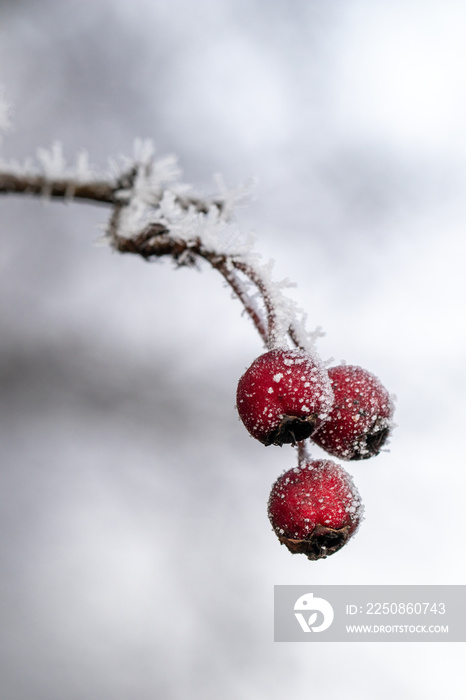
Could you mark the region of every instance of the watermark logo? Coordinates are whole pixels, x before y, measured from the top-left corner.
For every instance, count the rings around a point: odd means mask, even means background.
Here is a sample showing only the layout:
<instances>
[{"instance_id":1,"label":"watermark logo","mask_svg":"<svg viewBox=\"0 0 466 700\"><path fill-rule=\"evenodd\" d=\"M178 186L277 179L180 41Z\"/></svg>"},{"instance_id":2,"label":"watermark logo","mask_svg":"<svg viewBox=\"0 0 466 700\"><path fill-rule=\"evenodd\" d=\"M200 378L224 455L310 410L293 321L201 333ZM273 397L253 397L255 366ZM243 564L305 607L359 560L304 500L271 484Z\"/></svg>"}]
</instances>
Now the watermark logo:
<instances>
[{"instance_id":1,"label":"watermark logo","mask_svg":"<svg viewBox=\"0 0 466 700\"><path fill-rule=\"evenodd\" d=\"M333 621L334 617L334 612L333 608L329 602L323 598L315 597L311 591L299 597L294 606L295 616L301 628L305 633L316 632L322 632L329 628ZM320 616L318 615L319 611L323 616L319 625L315 624ZM310 614L307 620L303 612Z\"/></svg>"},{"instance_id":2,"label":"watermark logo","mask_svg":"<svg viewBox=\"0 0 466 700\"><path fill-rule=\"evenodd\" d=\"M423 642L466 642L466 585L333 585L276 585L274 593L274 639L278 642Z\"/></svg>"}]
</instances>

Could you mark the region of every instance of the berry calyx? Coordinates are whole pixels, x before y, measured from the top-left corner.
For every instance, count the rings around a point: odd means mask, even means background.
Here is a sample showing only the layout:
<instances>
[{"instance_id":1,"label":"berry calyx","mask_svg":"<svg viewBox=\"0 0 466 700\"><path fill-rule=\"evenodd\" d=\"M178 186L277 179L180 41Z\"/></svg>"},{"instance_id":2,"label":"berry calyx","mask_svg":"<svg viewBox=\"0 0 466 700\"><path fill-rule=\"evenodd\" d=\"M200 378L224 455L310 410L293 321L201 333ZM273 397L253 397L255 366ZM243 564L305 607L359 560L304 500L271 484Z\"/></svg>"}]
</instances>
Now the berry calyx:
<instances>
[{"instance_id":1,"label":"berry calyx","mask_svg":"<svg viewBox=\"0 0 466 700\"><path fill-rule=\"evenodd\" d=\"M341 549L355 532L362 518L363 508L359 494L350 475L340 466L329 460L318 460L305 463L282 474L273 485L268 504L268 515L273 528L280 542L286 546L290 552L305 554L309 560L323 559Z\"/></svg>"},{"instance_id":2,"label":"berry calyx","mask_svg":"<svg viewBox=\"0 0 466 700\"><path fill-rule=\"evenodd\" d=\"M248 432L266 446L273 444L281 446L286 443L295 443L310 437L328 415L333 404L333 394L328 374L319 361L303 350L278 348L265 353L257 358L239 380L237 391L237 409L240 417Z\"/></svg>"},{"instance_id":3,"label":"berry calyx","mask_svg":"<svg viewBox=\"0 0 466 700\"><path fill-rule=\"evenodd\" d=\"M378 454L390 435L394 405L388 392L377 377L361 367L349 365L342 365L329 369L329 375L335 397L334 405L326 421L312 436L312 440L330 454L334 455L346 460L360 460L369 458Z\"/></svg>"}]
</instances>

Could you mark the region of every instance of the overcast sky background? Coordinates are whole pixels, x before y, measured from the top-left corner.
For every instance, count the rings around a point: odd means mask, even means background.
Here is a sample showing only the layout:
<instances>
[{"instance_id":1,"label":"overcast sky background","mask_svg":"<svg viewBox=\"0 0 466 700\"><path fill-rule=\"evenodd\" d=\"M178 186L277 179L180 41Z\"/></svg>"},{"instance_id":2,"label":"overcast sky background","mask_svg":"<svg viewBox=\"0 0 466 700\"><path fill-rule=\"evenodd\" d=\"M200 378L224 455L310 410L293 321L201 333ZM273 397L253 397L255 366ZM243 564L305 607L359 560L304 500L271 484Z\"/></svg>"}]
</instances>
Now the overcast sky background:
<instances>
[{"instance_id":1,"label":"overcast sky background","mask_svg":"<svg viewBox=\"0 0 466 700\"><path fill-rule=\"evenodd\" d=\"M0 1L0 75L16 128L2 144L3 157L23 159L59 139L71 159L84 147L98 166L131 150L135 137L153 137L159 155L177 154L186 180L199 192L214 193L213 175L220 172L229 186L257 177L253 202L236 215L241 230L255 232L259 252L275 261L275 278L288 277L298 284L292 295L309 314L309 326L325 328L318 347L322 357L361 365L375 373L398 398L395 430L388 454L349 466L366 506L366 518L354 541L330 559L314 563L280 548L267 520L266 503L273 480L296 459L291 449L266 448L248 437L234 410L236 380L262 349L258 336L214 271L174 270L169 262L149 264L95 245L108 211L87 205L44 204L24 198L2 198L0 301L1 307L0 671L2 696L10 700L102 700L215 698L369 700L397 697L424 700L459 695L464 684L462 644L273 644L273 585L278 584L465 584L462 531L464 526L465 314L466 8L460 0L336 0L332 2L269 0L133 0Z\"/></svg>"}]
</instances>

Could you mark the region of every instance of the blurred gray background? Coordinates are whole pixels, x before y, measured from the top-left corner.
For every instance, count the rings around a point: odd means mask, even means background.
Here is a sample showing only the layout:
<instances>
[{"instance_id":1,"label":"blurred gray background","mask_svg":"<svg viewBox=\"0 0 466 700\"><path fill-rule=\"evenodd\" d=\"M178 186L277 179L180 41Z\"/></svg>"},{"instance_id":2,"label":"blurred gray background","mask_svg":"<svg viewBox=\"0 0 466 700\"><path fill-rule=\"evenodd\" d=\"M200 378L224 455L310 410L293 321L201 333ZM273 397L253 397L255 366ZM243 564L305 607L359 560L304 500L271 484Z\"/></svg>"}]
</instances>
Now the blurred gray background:
<instances>
[{"instance_id":1,"label":"blurred gray background","mask_svg":"<svg viewBox=\"0 0 466 700\"><path fill-rule=\"evenodd\" d=\"M0 1L0 75L16 128L2 144L2 157L23 159L60 139L70 160L84 147L98 166L131 150L135 137L152 137L161 156L174 152L196 192L215 193L213 175L220 172L229 186L256 177L255 200L236 215L242 232L254 231L260 253L275 260L275 278L288 277L298 284L292 295L308 312L310 329L321 324L326 334L317 345L322 357L361 365L375 373L398 398L395 432L389 450L370 462L349 464L366 506L366 519L354 540L334 557L314 564L280 547L265 516L268 494L275 477L295 464L293 450L265 448L248 437L234 412L236 381L262 347L258 336L214 271L173 270L169 261L149 264L95 245L108 210L83 204L42 203L22 197L1 198L1 292L0 686L4 700L254 699L311 698L370 700L396 697L425 700L457 694L464 682L462 646L443 644L273 644L273 585L278 584L464 584L463 556L465 381L464 364L466 117L466 8L460 0L336 0L332 2L269 0L130 0Z\"/></svg>"}]
</instances>

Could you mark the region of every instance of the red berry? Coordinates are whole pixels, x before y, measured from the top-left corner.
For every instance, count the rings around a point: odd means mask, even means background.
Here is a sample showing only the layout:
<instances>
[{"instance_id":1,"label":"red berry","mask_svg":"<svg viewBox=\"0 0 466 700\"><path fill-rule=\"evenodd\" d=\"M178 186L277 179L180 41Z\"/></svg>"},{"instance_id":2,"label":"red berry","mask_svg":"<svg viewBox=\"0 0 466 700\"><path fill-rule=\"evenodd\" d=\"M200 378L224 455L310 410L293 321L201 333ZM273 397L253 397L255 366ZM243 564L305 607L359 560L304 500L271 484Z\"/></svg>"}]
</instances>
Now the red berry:
<instances>
[{"instance_id":1,"label":"red berry","mask_svg":"<svg viewBox=\"0 0 466 700\"><path fill-rule=\"evenodd\" d=\"M340 466L329 460L319 460L307 463L286 472L279 477L272 488L268 505L268 512L271 523L281 543L286 545L292 553L304 553L311 561L327 557L342 548L356 530L362 518L363 509L359 494L349 474Z\"/></svg>"},{"instance_id":2,"label":"red berry","mask_svg":"<svg viewBox=\"0 0 466 700\"><path fill-rule=\"evenodd\" d=\"M312 437L313 441L329 453L346 460L360 460L369 458L378 454L389 436L392 425L394 406L389 394L376 376L358 366L342 365L330 369L329 373L335 397L334 405L327 420Z\"/></svg>"},{"instance_id":3,"label":"red berry","mask_svg":"<svg viewBox=\"0 0 466 700\"><path fill-rule=\"evenodd\" d=\"M327 371L319 362L306 352L298 349L274 349L258 357L239 380L237 391L237 409L240 417L250 434L265 445L290 443L294 444L310 436L328 415L333 403L333 395Z\"/></svg>"}]
</instances>

